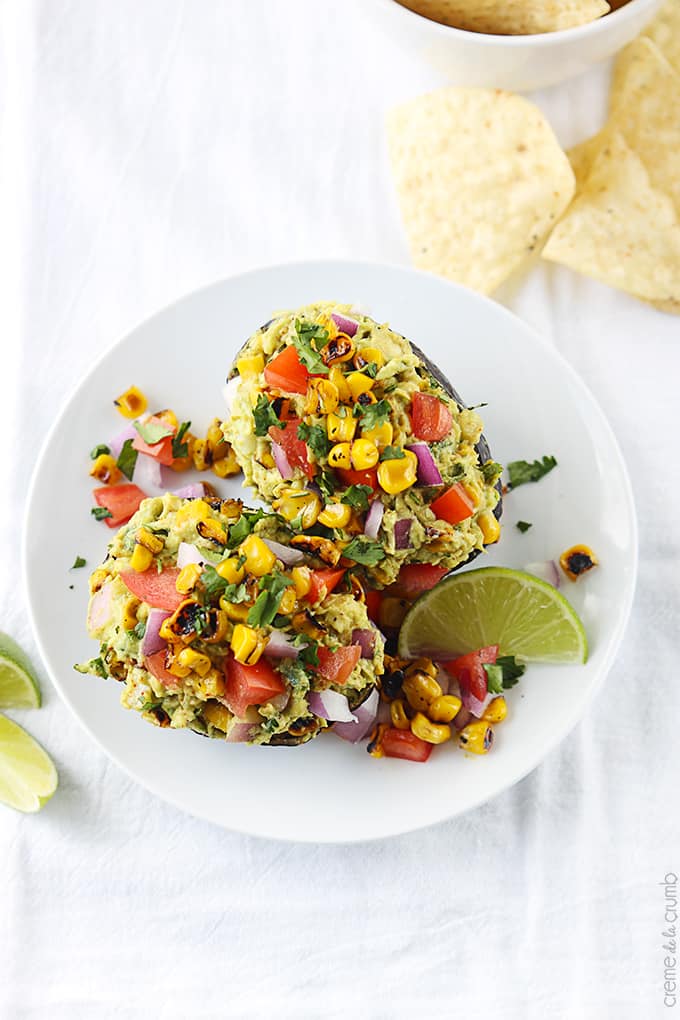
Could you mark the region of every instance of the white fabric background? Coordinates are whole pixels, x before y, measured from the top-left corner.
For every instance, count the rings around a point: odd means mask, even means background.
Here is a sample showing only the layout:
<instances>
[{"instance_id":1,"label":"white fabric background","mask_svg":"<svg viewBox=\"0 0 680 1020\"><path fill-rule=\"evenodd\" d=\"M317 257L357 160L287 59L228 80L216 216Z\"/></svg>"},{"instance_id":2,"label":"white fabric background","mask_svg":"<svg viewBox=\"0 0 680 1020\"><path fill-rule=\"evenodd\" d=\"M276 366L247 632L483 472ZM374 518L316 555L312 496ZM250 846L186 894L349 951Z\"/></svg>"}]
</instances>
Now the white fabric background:
<instances>
[{"instance_id":1,"label":"white fabric background","mask_svg":"<svg viewBox=\"0 0 680 1020\"><path fill-rule=\"evenodd\" d=\"M510 305L545 333L585 377L611 419L632 471L641 526L641 570L633 617L616 665L584 722L530 777L476 812L431 830L385 842L348 848L283 845L229 834L176 812L133 784L93 746L44 678L45 708L24 720L58 762L62 787L43 814L26 818L0 808L0 1014L2 1020L131 1017L439 1017L601 1020L673 1016L662 1004L663 875L680 867L678 807L678 627L680 623L680 486L676 418L680 357L680 322L566 271L543 266L535 270ZM383 114L390 104L439 84L431 74L372 30L359 6L340 0L116 0L7 0L0 8L0 268L4 490L0 500L1 626L34 650L18 581L20 524L30 472L43 435L78 377L119 335L180 294L221 276L276 261L336 255L408 263L384 155ZM536 96L566 145L598 127L605 102L607 69Z\"/></svg>"}]
</instances>

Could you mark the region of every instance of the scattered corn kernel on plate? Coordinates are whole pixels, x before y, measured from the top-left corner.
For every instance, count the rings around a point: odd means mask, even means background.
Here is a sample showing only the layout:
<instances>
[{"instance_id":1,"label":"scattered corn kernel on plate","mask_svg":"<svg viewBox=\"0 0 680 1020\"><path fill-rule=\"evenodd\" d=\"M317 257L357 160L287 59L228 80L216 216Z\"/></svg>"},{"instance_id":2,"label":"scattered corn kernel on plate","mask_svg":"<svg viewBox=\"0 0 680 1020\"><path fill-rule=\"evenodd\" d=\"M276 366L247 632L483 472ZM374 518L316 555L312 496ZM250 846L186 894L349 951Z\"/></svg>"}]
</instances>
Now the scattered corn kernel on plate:
<instances>
[{"instance_id":1,"label":"scattered corn kernel on plate","mask_svg":"<svg viewBox=\"0 0 680 1020\"><path fill-rule=\"evenodd\" d=\"M525 776L573 728L612 663L632 603L637 561L636 525L630 483L614 436L596 402L571 368L523 323L497 304L443 280L410 270L361 263L326 262L271 267L217 283L166 308L119 342L93 367L60 414L45 444L31 487L24 536L24 560L30 611L44 660L58 691L94 740L137 781L177 807L231 829L266 837L315 842L349 842L390 836L442 821L480 804ZM252 554L255 576L270 547L282 550L305 518L287 513L290 491L269 491L271 480L295 474L296 449L285 442L280 422L292 413L277 402L259 411L279 472L273 474L264 450L251 447L264 470L246 469L247 482L277 507L277 516L241 517L235 500L259 506L213 432L215 418L229 420L223 389L236 357L259 360L254 337L266 335L274 312L338 301L381 324L383 338L407 336L435 376L421 386L437 388L437 368L470 405L483 404L484 434L497 463L532 462L548 453L558 464L538 484L511 489L503 499L502 535L496 543L496 476L482 475L437 514L439 525L453 512L471 517L452 526L467 537L456 558L464 570L493 566L516 568L553 561L569 546L596 550L599 567L573 585L563 570L561 588L583 623L590 653L585 664L533 664L495 712L496 737L491 754L464 753L451 741L436 748L426 764L366 755L366 744L337 739L332 732L304 732L304 717L282 722L274 710L256 721L220 707L221 691L210 645L180 650L175 659L158 664L158 674L179 687L190 672L207 700L148 699L134 675L98 666L98 645L84 633L90 595L88 577L103 562L109 540L119 563L123 633L147 644L148 661L159 655L148 642L186 626L192 585L208 570L216 592L215 621L223 606L237 662L260 654L261 631L223 600L239 601L240 570ZM323 452L331 468L321 479L323 496L333 472L345 471L360 504L372 470L384 481L382 523L393 519L395 536L400 535L400 488L410 470L424 486L435 485L431 472L451 469L453 481L490 457L470 419L455 424L472 430L461 464L428 458L426 442L408 458L396 444L399 431L371 410L349 437L341 408L324 406L349 379L346 403L378 407L365 378L381 378L380 352L370 339L372 373L355 360L356 372L308 389L340 442ZM280 599L310 598L304 557L331 555L322 544L325 527L344 537L344 550L355 551L366 582L388 583L407 553L396 544L376 554L368 513L357 536L351 526L361 508L336 495L326 501L313 541L309 532L299 548L300 564L288 579L279 565ZM151 455L165 449L168 464L187 468L174 491L193 493L204 483L203 442L217 464L210 480L222 501L189 524L209 543L220 544L226 506L230 523L246 535L228 564L194 555L182 534L170 548L180 501L172 495L140 504L133 490L151 495L160 475ZM414 703L432 683L425 670L404 707L424 741L446 729L457 710L455 695L442 693L435 710L414 723ZM161 607L153 634L137 578L149 578L157 564L156 598L171 570L180 582L171 607ZM370 669L382 669L382 649L372 639L371 650L347 667L354 711L371 686ZM238 724L257 743L297 745L271 747L195 737L235 732ZM136 433L117 435L111 451L112 413L137 419ZM312 376L319 346L303 322L296 335L306 346ZM423 428L437 429L458 413L441 405ZM356 584L345 578L346 592L334 594L355 612ZM360 602L361 618L356 645L367 643L371 625ZM92 481L84 465L91 451L93 477L103 483L92 512ZM90 634L96 636L102 595L90 604ZM261 618L274 591L269 581L256 600ZM226 425L225 435L240 458L242 434ZM339 603L328 627L338 634L346 624ZM140 394L153 399L154 416L141 418ZM134 536L106 528L125 523L134 511ZM293 631L275 636L281 647L301 642ZM129 479L108 489L119 464ZM392 736L399 733L401 705L394 705ZM443 557L427 568L442 571L452 563ZM321 667L338 655L332 642ZM330 584L331 570L310 572ZM187 435L192 456L181 466ZM174 413L192 424L183 434ZM306 515L316 497L304 494ZM90 654L87 671L73 671ZM271 626L287 622L280 609ZM95 576L93 591L108 587ZM304 436L314 454L314 433Z\"/></svg>"}]
</instances>

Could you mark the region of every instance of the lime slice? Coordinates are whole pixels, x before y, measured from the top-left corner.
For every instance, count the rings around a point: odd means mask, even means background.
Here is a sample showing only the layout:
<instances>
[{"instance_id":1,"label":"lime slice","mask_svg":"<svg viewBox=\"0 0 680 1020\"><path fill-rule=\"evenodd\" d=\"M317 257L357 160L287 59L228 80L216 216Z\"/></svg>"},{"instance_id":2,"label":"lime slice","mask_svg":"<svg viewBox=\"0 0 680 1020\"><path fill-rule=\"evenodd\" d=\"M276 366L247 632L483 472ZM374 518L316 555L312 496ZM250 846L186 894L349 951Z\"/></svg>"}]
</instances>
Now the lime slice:
<instances>
[{"instance_id":1,"label":"lime slice","mask_svg":"<svg viewBox=\"0 0 680 1020\"><path fill-rule=\"evenodd\" d=\"M0 707L23 708L39 708L41 703L41 697L40 688L29 659L17 643L7 635L0 632Z\"/></svg>"},{"instance_id":2,"label":"lime slice","mask_svg":"<svg viewBox=\"0 0 680 1020\"><path fill-rule=\"evenodd\" d=\"M29 812L38 811L50 798L56 790L58 781L57 773L52 761L40 745L18 725L4 716L0 715L0 801L20 811Z\"/></svg>"},{"instance_id":3,"label":"lime slice","mask_svg":"<svg viewBox=\"0 0 680 1020\"><path fill-rule=\"evenodd\" d=\"M408 612L400 630L398 654L406 659L424 656L447 659L493 644L500 645L500 655L513 655L527 662L584 663L588 654L586 633L578 616L567 600L549 584L529 574L507 568L487 567L447 577L419 598Z\"/></svg>"}]
</instances>

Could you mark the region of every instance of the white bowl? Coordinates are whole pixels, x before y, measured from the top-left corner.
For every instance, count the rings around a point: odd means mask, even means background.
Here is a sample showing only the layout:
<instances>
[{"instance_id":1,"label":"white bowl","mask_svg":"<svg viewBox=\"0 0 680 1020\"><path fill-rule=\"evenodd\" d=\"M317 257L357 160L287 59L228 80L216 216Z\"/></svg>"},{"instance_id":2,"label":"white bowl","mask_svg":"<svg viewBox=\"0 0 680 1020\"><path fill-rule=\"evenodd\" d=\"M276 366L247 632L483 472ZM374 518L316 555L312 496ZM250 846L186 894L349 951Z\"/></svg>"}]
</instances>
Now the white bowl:
<instances>
[{"instance_id":1,"label":"white bowl","mask_svg":"<svg viewBox=\"0 0 680 1020\"><path fill-rule=\"evenodd\" d=\"M393 0L361 0L361 5L384 30L456 85L501 88L516 91L529 91L561 82L610 57L638 35L660 7L664 0L633 0L617 10L594 22L558 32L523 36L504 36L475 33L446 26L415 13Z\"/></svg>"}]
</instances>

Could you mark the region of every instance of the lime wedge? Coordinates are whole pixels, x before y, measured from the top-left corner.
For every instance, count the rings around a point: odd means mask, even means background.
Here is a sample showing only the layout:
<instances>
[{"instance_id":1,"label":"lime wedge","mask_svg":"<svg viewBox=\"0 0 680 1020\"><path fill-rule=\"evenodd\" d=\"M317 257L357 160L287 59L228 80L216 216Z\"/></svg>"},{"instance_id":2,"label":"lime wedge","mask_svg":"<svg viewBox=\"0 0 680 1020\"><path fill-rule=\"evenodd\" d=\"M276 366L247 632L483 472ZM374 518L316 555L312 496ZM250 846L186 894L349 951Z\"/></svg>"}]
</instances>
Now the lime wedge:
<instances>
[{"instance_id":1,"label":"lime wedge","mask_svg":"<svg viewBox=\"0 0 680 1020\"><path fill-rule=\"evenodd\" d=\"M529 574L507 568L488 567L449 576L419 598L408 612L400 629L398 654L405 658L429 657L449 659L488 645L499 644L501 655L513 655L527 662L584 663L588 653L586 633L578 616L567 600L549 584Z\"/></svg>"},{"instance_id":2,"label":"lime wedge","mask_svg":"<svg viewBox=\"0 0 680 1020\"><path fill-rule=\"evenodd\" d=\"M9 636L0 632L0 707L21 708L38 708L41 704L41 696L39 684L29 659L17 643Z\"/></svg>"},{"instance_id":3,"label":"lime wedge","mask_svg":"<svg viewBox=\"0 0 680 1020\"><path fill-rule=\"evenodd\" d=\"M40 745L18 725L4 716L0 715L0 801L22 812L36 812L47 802L56 790L58 781L57 773L52 761Z\"/></svg>"}]
</instances>

